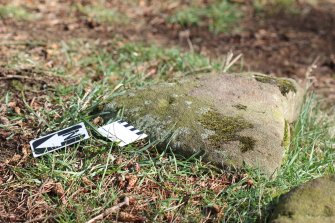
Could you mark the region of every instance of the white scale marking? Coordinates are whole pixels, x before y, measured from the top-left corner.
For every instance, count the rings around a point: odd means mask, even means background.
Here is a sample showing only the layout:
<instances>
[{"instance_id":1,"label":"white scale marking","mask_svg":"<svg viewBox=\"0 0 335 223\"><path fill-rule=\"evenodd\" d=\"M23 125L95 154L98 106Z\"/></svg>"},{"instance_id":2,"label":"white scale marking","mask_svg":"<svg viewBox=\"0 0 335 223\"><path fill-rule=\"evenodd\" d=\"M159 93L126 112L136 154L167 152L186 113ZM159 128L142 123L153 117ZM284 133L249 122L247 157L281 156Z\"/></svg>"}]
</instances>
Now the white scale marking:
<instances>
[{"instance_id":1,"label":"white scale marking","mask_svg":"<svg viewBox=\"0 0 335 223\"><path fill-rule=\"evenodd\" d=\"M120 147L122 147L138 140L146 138L147 136L146 134L142 133L139 134L140 130L137 129L127 123L128 122L117 121L115 122L114 122L98 128L99 133L103 136L109 139L114 142L117 142Z\"/></svg>"}]
</instances>

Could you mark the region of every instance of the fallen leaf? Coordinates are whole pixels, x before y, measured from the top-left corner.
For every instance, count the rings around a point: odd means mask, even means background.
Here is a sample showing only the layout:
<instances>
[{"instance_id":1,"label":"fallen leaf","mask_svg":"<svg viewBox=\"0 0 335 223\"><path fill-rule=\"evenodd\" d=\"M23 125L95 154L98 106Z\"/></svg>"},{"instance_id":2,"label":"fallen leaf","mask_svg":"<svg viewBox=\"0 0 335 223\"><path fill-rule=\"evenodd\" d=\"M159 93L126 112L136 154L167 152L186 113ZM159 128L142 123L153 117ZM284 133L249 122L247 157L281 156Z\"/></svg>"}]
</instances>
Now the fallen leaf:
<instances>
[{"instance_id":1,"label":"fallen leaf","mask_svg":"<svg viewBox=\"0 0 335 223\"><path fill-rule=\"evenodd\" d=\"M83 176L82 179L83 183L88 186L93 187L95 187L95 184L85 176Z\"/></svg>"},{"instance_id":2,"label":"fallen leaf","mask_svg":"<svg viewBox=\"0 0 335 223\"><path fill-rule=\"evenodd\" d=\"M5 114L7 111L7 106L5 104L1 104L0 107L0 114Z\"/></svg>"},{"instance_id":3,"label":"fallen leaf","mask_svg":"<svg viewBox=\"0 0 335 223\"><path fill-rule=\"evenodd\" d=\"M65 195L65 192L63 187L61 183L58 182L57 184L56 182L53 188L53 192L57 194L61 199L63 204L65 205L67 202Z\"/></svg>"},{"instance_id":4,"label":"fallen leaf","mask_svg":"<svg viewBox=\"0 0 335 223\"><path fill-rule=\"evenodd\" d=\"M10 121L8 120L9 119L3 116L0 116L0 124L7 125L11 124L10 123Z\"/></svg>"},{"instance_id":5,"label":"fallen leaf","mask_svg":"<svg viewBox=\"0 0 335 223\"><path fill-rule=\"evenodd\" d=\"M57 182L57 183L52 180L48 180L41 186L40 191L40 193L48 193L52 192L56 194L56 195L60 197L63 204L66 204L67 202L65 195L65 192L63 187L61 183Z\"/></svg>"},{"instance_id":6,"label":"fallen leaf","mask_svg":"<svg viewBox=\"0 0 335 223\"><path fill-rule=\"evenodd\" d=\"M206 216L216 216L221 212L221 208L217 205L210 205L212 206L207 206L203 208L203 214Z\"/></svg>"},{"instance_id":7,"label":"fallen leaf","mask_svg":"<svg viewBox=\"0 0 335 223\"><path fill-rule=\"evenodd\" d=\"M128 180L127 191L128 191L134 188L138 178L136 177L138 176L132 175L128 176L126 178L127 182Z\"/></svg>"},{"instance_id":8,"label":"fallen leaf","mask_svg":"<svg viewBox=\"0 0 335 223\"><path fill-rule=\"evenodd\" d=\"M9 102L8 105L8 107L12 108L13 110L16 106L16 102L12 101L14 102Z\"/></svg>"},{"instance_id":9,"label":"fallen leaf","mask_svg":"<svg viewBox=\"0 0 335 223\"><path fill-rule=\"evenodd\" d=\"M117 216L116 220L122 222L133 222L138 223L145 222L146 218L142 216L139 216L135 215L125 212L119 212Z\"/></svg>"},{"instance_id":10,"label":"fallen leaf","mask_svg":"<svg viewBox=\"0 0 335 223\"><path fill-rule=\"evenodd\" d=\"M251 179L250 178L247 182L248 187L252 187L254 184L253 180Z\"/></svg>"},{"instance_id":11,"label":"fallen leaf","mask_svg":"<svg viewBox=\"0 0 335 223\"><path fill-rule=\"evenodd\" d=\"M21 115L21 109L19 107L15 107L14 110L16 114Z\"/></svg>"},{"instance_id":12,"label":"fallen leaf","mask_svg":"<svg viewBox=\"0 0 335 223\"><path fill-rule=\"evenodd\" d=\"M16 163L21 159L21 155L17 154L16 153L13 157L5 161L6 164L15 163Z\"/></svg>"},{"instance_id":13,"label":"fallen leaf","mask_svg":"<svg viewBox=\"0 0 335 223\"><path fill-rule=\"evenodd\" d=\"M98 125L103 123L103 119L99 116L97 117L93 120L93 124Z\"/></svg>"}]
</instances>

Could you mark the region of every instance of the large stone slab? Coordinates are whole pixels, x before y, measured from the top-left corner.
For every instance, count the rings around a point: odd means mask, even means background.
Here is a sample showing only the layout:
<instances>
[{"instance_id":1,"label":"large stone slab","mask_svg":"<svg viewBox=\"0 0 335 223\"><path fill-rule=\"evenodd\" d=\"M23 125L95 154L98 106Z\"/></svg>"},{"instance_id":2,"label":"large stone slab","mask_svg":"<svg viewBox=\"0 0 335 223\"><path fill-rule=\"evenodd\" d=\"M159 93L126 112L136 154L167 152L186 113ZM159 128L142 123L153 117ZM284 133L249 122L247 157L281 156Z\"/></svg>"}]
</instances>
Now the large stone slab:
<instances>
[{"instance_id":1,"label":"large stone slab","mask_svg":"<svg viewBox=\"0 0 335 223\"><path fill-rule=\"evenodd\" d=\"M271 223L314 223L318 222L323 223L331 223L335 222L335 175L318 178L294 189L288 193L280 197L279 202L272 215Z\"/></svg>"},{"instance_id":2,"label":"large stone slab","mask_svg":"<svg viewBox=\"0 0 335 223\"><path fill-rule=\"evenodd\" d=\"M272 174L280 165L285 151L284 147L289 137L289 123L296 119L303 99L303 91L294 80L286 79L279 79L255 73L245 73L241 74L214 74L187 78L169 83L165 83L140 89L126 91L124 95L115 98L104 110L111 112L113 118L118 111L123 110L123 115L126 120L143 130L153 139L160 139L164 142L159 145L163 150L167 144L176 152L188 156L196 154L203 155L205 161L209 161L221 167L228 165L239 167L244 163L251 166L261 168L266 174Z\"/></svg>"}]
</instances>

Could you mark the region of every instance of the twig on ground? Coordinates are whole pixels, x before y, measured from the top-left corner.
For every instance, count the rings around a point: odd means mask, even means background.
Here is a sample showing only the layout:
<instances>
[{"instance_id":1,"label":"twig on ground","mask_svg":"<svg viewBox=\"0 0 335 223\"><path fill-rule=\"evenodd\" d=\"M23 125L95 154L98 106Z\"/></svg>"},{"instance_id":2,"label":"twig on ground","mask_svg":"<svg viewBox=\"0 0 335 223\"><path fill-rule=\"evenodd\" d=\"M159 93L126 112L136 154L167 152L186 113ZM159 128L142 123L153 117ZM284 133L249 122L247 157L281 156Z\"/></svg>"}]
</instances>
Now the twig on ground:
<instances>
[{"instance_id":1,"label":"twig on ground","mask_svg":"<svg viewBox=\"0 0 335 223\"><path fill-rule=\"evenodd\" d=\"M124 206L128 206L129 204L129 198L127 197L125 197L123 202L119 203L116 205L112 207L107 209L102 213L100 214L88 221L85 223L93 223L99 220L101 220L105 217L110 215L116 212L121 208Z\"/></svg>"},{"instance_id":2,"label":"twig on ground","mask_svg":"<svg viewBox=\"0 0 335 223\"><path fill-rule=\"evenodd\" d=\"M7 80L18 79L22 79L34 81L44 81L46 80L45 77L36 77L35 75L30 77L31 76L17 75L6 75L4 76L0 76L0 80Z\"/></svg>"},{"instance_id":3,"label":"twig on ground","mask_svg":"<svg viewBox=\"0 0 335 223\"><path fill-rule=\"evenodd\" d=\"M211 67L204 67L199 69L188 71L190 72L187 72L183 75L187 76L193 74L191 75L202 73L208 73L212 71L214 69Z\"/></svg>"},{"instance_id":4,"label":"twig on ground","mask_svg":"<svg viewBox=\"0 0 335 223\"><path fill-rule=\"evenodd\" d=\"M6 75L8 76L0 77L0 80L15 79L34 79L32 77L17 75Z\"/></svg>"},{"instance_id":5,"label":"twig on ground","mask_svg":"<svg viewBox=\"0 0 335 223\"><path fill-rule=\"evenodd\" d=\"M223 71L224 73L228 72L231 67L242 57L242 54L240 54L235 57L234 56L233 52L231 50L227 55L224 61Z\"/></svg>"},{"instance_id":6,"label":"twig on ground","mask_svg":"<svg viewBox=\"0 0 335 223\"><path fill-rule=\"evenodd\" d=\"M310 88L313 84L317 82L317 81L316 77L313 77L312 74L317 68L317 64L319 60L319 58L318 56L308 68L305 74L305 88L306 90L310 89Z\"/></svg>"}]
</instances>

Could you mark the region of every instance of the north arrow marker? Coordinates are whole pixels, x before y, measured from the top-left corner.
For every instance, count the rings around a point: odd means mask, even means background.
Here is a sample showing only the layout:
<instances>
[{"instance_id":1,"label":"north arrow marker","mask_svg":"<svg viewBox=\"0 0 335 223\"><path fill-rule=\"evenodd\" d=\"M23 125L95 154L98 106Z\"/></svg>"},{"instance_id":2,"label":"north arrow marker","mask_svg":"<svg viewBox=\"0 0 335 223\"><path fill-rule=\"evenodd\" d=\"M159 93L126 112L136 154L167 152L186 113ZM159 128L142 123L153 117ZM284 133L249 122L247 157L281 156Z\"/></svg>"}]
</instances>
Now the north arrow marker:
<instances>
[{"instance_id":1,"label":"north arrow marker","mask_svg":"<svg viewBox=\"0 0 335 223\"><path fill-rule=\"evenodd\" d=\"M47 135L38 139L32 140L30 143L34 157L37 157L45 154L62 148L73 144L78 142L89 138L89 136L85 126L83 122L78 124L67 128Z\"/></svg>"},{"instance_id":2,"label":"north arrow marker","mask_svg":"<svg viewBox=\"0 0 335 223\"><path fill-rule=\"evenodd\" d=\"M44 142L40 145L36 147L36 149L47 148L55 147L59 147L62 146L62 143L66 137L62 136L59 136L56 134L54 135L46 141Z\"/></svg>"}]
</instances>

